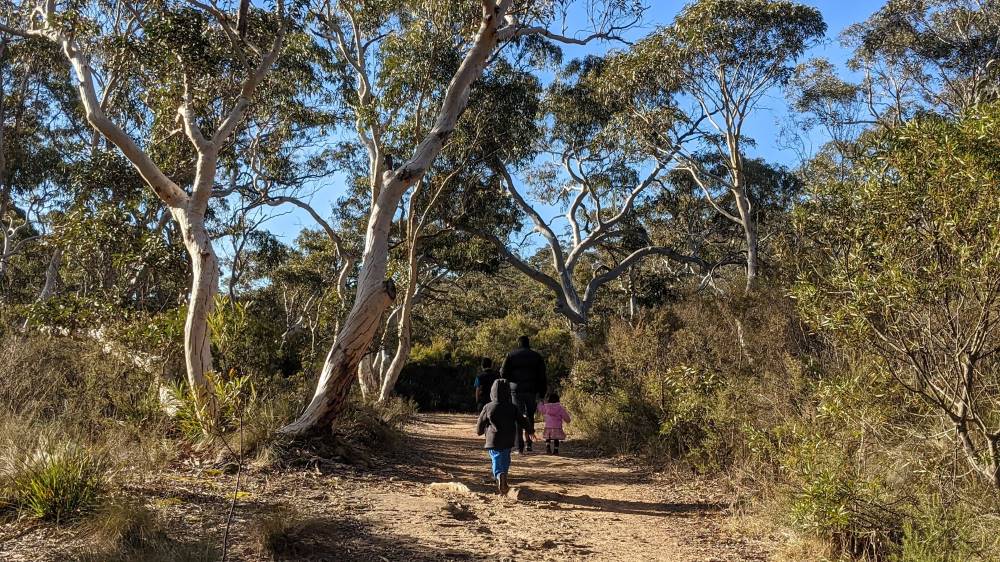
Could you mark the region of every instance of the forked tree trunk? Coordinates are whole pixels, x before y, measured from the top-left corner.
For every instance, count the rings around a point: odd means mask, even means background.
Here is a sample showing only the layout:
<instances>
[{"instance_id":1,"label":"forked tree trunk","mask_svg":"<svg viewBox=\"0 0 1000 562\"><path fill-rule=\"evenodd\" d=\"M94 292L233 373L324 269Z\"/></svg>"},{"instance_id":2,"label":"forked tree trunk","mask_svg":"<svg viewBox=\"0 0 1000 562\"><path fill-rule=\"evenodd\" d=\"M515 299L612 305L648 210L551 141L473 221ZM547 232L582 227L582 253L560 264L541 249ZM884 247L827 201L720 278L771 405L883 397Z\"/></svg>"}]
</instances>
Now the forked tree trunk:
<instances>
[{"instance_id":1,"label":"forked tree trunk","mask_svg":"<svg viewBox=\"0 0 1000 562\"><path fill-rule=\"evenodd\" d=\"M381 324L383 313L395 299L396 291L394 282L385 279L388 257L388 238L394 210L402 194L402 190L391 190L386 187L380 194L370 216L355 302L324 363L314 396L298 419L281 429L284 434L301 435L322 430L328 428L345 407L351 385L355 379L360 364Z\"/></svg>"}]
</instances>

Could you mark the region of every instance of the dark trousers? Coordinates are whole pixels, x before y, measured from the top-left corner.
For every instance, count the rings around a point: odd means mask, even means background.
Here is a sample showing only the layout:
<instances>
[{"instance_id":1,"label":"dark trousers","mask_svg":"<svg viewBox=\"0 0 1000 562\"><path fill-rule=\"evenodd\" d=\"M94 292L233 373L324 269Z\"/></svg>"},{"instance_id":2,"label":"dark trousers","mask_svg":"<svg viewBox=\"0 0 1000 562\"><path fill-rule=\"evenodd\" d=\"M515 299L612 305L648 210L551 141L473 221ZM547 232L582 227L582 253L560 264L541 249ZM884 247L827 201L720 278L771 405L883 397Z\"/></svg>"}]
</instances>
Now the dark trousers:
<instances>
[{"instance_id":1,"label":"dark trousers","mask_svg":"<svg viewBox=\"0 0 1000 562\"><path fill-rule=\"evenodd\" d=\"M512 397L514 404L522 414L527 418L529 423L527 428L518 428L515 441L515 445L519 451L523 451L525 444L525 434L534 434L534 419L537 407L535 393L518 393L512 393Z\"/></svg>"}]
</instances>

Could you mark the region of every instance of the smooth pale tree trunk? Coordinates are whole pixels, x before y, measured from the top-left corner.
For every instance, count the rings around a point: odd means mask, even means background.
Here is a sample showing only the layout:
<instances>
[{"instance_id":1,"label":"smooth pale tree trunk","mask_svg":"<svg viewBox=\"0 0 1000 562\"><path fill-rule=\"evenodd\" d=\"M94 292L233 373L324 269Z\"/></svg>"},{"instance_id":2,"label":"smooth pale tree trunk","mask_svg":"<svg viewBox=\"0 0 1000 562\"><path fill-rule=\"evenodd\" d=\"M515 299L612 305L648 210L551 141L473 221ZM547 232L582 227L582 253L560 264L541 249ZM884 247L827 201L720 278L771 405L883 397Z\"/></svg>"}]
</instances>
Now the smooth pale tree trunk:
<instances>
[{"instance_id":1,"label":"smooth pale tree trunk","mask_svg":"<svg viewBox=\"0 0 1000 562\"><path fill-rule=\"evenodd\" d=\"M191 259L192 283L185 329L185 360L188 380L198 407L199 417L209 425L215 421L217 406L206 376L213 370L208 318L214 308L214 298L218 290L219 270L218 261L204 221L216 176L219 149L227 142L243 119L254 93L273 66L282 49L287 23L284 17L284 0L277 0L276 11L280 21L270 50L262 54L261 60L239 84L239 93L209 139L205 137L194 114L185 82L177 111L183 130L198 153L194 183L190 195L162 171L144 149L106 114L104 106L98 95L94 70L102 65L92 65L89 55L73 36L64 33L61 26L52 24L59 18L55 2L44 3L37 11L44 23L44 28L31 30L27 35L43 37L59 45L72 67L78 81L77 87L87 120L94 129L121 151L160 200L168 209L180 228L186 249ZM217 20L231 38L235 36L226 17Z\"/></svg>"},{"instance_id":2,"label":"smooth pale tree trunk","mask_svg":"<svg viewBox=\"0 0 1000 562\"><path fill-rule=\"evenodd\" d=\"M59 280L59 271L61 266L63 251L61 247L56 247L50 259L49 264L46 270L45 279L43 286L36 301L38 303L43 303L54 296ZM27 318L23 321L22 330L26 331L29 327L31 321Z\"/></svg>"},{"instance_id":3,"label":"smooth pale tree trunk","mask_svg":"<svg viewBox=\"0 0 1000 562\"><path fill-rule=\"evenodd\" d=\"M0 275L0 282L6 281L7 273L9 266L10 244L10 239L5 233L3 241L3 246L0 250Z\"/></svg>"},{"instance_id":4,"label":"smooth pale tree trunk","mask_svg":"<svg viewBox=\"0 0 1000 562\"><path fill-rule=\"evenodd\" d=\"M405 192L423 177L454 130L459 117L467 106L471 84L480 77L498 42L497 28L504 10L491 7L491 2L484 2L483 17L473 45L462 62L449 85L433 128L418 146L409 160L398 169L383 173L381 189L377 190L369 220L354 304L326 359L313 397L299 418L279 430L286 435L299 436L327 431L346 406L349 390L357 375L358 365L369 347L381 323L381 318L396 296L395 284L386 278L389 230L396 210Z\"/></svg>"},{"instance_id":5,"label":"smooth pale tree trunk","mask_svg":"<svg viewBox=\"0 0 1000 562\"><path fill-rule=\"evenodd\" d=\"M744 233L747 246L746 275L745 293L753 291L758 272L758 244L757 227L752 214L752 207L747 194L744 178L744 164L738 134L727 133L727 142L730 151L729 158L730 171L733 183L732 190L739 215L739 221ZM735 127L733 120L726 118L730 128Z\"/></svg>"},{"instance_id":6,"label":"smooth pale tree trunk","mask_svg":"<svg viewBox=\"0 0 1000 562\"><path fill-rule=\"evenodd\" d=\"M376 364L375 357L370 355L363 358L358 367L358 376L359 388L364 402L369 402L374 395L378 386L378 378L376 372Z\"/></svg>"},{"instance_id":7,"label":"smooth pale tree trunk","mask_svg":"<svg viewBox=\"0 0 1000 562\"><path fill-rule=\"evenodd\" d=\"M758 273L758 237L756 224L752 216L750 203L743 190L737 190L735 194L736 201L740 216L747 246L747 251L746 292L753 290Z\"/></svg>"},{"instance_id":8,"label":"smooth pale tree trunk","mask_svg":"<svg viewBox=\"0 0 1000 562\"><path fill-rule=\"evenodd\" d=\"M218 409L207 375L214 371L211 347L211 335L208 322L209 316L214 312L215 298L218 292L220 272L217 258L209 235L204 225L204 214L188 212L184 214L180 223L186 249L191 260L192 270L192 282L185 325L184 342L185 361L188 383L194 393L196 402L202 410L205 419L213 420Z\"/></svg>"},{"instance_id":9,"label":"smooth pale tree trunk","mask_svg":"<svg viewBox=\"0 0 1000 562\"><path fill-rule=\"evenodd\" d=\"M63 250L58 246L53 252L48 266L46 271L45 280L43 287L38 298L39 302L43 302L51 298L55 293L59 280L59 271L61 266Z\"/></svg>"},{"instance_id":10,"label":"smooth pale tree trunk","mask_svg":"<svg viewBox=\"0 0 1000 562\"><path fill-rule=\"evenodd\" d=\"M372 211L367 230L366 241L354 304L324 363L314 396L298 419L283 428L281 432L292 435L300 435L328 428L345 407L350 388L358 371L358 367L369 348L381 324L383 313L396 298L396 289L392 280L385 280L388 257L388 237L394 210L402 194L401 188L391 189L386 185Z\"/></svg>"},{"instance_id":11,"label":"smooth pale tree trunk","mask_svg":"<svg viewBox=\"0 0 1000 562\"><path fill-rule=\"evenodd\" d=\"M378 399L379 402L385 402L391 396L403 368L408 360L412 345L411 337L412 327L412 314L417 285L418 265L414 249L416 245L414 240L411 244L409 276L399 320L397 349L383 377Z\"/></svg>"}]
</instances>

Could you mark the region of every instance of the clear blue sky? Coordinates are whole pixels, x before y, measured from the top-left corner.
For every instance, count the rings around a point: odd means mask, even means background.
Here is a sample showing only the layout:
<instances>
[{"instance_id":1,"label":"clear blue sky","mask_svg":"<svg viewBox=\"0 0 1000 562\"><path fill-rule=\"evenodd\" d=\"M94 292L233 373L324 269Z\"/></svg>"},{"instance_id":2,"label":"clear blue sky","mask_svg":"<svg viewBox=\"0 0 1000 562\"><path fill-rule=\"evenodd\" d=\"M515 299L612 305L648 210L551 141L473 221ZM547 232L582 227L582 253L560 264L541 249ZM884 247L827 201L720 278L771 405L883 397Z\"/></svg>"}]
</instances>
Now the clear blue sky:
<instances>
[{"instance_id":1,"label":"clear blue sky","mask_svg":"<svg viewBox=\"0 0 1000 562\"><path fill-rule=\"evenodd\" d=\"M827 39L822 44L812 49L803 60L818 57L826 58L842 68L849 56L848 52L840 46L839 39L841 32L851 24L862 21L883 5L884 0L813 0L804 2L821 10L828 27ZM771 162L794 166L799 159L796 151L782 147L778 134L783 123L787 121L786 103L780 92L772 92L762 100L759 108L750 121L747 133L757 140L757 146L750 152ZM289 244L303 228L318 227L307 214L296 209L280 209L281 214L264 225ZM642 28L632 31L631 38L638 38L648 33L658 26L667 25L686 2L681 0L650 0L652 6L647 15L647 20ZM343 178L339 176L328 179L312 189L313 193L308 198L319 212L326 216L331 215L331 207L343 191ZM592 53L598 54L607 50L608 46L593 45L589 46L572 46L564 48L566 61ZM578 21L569 20L570 30L586 22L583 15L573 15ZM822 139L816 139L816 145L821 144Z\"/></svg>"}]
</instances>

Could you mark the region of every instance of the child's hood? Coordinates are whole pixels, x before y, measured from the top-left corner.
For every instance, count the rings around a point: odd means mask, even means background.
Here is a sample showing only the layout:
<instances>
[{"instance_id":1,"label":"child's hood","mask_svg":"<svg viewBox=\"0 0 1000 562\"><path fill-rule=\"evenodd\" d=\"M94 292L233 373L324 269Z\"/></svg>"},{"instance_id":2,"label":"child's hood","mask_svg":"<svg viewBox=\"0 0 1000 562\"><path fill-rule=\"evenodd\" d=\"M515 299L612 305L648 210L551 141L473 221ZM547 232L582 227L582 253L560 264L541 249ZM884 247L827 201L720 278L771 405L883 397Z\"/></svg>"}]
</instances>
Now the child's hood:
<instances>
[{"instance_id":1,"label":"child's hood","mask_svg":"<svg viewBox=\"0 0 1000 562\"><path fill-rule=\"evenodd\" d=\"M497 379L493 384L490 393L490 397L493 402L506 403L511 402L511 394L509 382L505 379Z\"/></svg>"}]
</instances>

